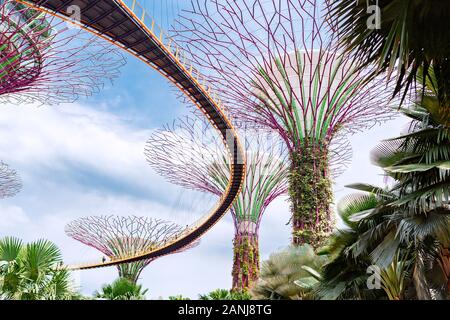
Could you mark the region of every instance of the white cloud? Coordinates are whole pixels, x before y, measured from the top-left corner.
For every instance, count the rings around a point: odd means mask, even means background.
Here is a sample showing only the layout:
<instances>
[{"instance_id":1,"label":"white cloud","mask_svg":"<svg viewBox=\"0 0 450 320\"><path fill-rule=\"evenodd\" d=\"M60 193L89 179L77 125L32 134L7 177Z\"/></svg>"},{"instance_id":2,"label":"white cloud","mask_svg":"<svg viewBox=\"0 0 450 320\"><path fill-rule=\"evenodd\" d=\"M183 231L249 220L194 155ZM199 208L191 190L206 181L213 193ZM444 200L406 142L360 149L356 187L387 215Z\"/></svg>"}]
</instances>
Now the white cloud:
<instances>
[{"instance_id":1,"label":"white cloud","mask_svg":"<svg viewBox=\"0 0 450 320\"><path fill-rule=\"evenodd\" d=\"M17 206L11 205L0 204L0 230L7 230L16 227L17 225L29 223L29 218L26 214L21 207Z\"/></svg>"},{"instance_id":2,"label":"white cloud","mask_svg":"<svg viewBox=\"0 0 450 320\"><path fill-rule=\"evenodd\" d=\"M24 189L14 198L2 200L0 204L1 215L0 236L11 235L20 237L25 241L32 241L41 238L46 238L56 243L62 250L67 264L100 259L102 254L64 235L64 226L72 220L82 216L103 214L142 215L174 220L182 225L198 218L210 209L213 198L186 191L167 183L153 172L146 162L142 150L150 132L129 127L126 121L110 114L77 104L65 107L2 106L0 114L0 151L2 158L19 172L24 181ZM151 296L155 298L177 293L177 284L167 285L164 279L181 277L189 274L186 293L194 297L197 293L224 286L228 287L231 280L219 275L231 273L225 262L230 261L233 224L229 218L218 224L198 248L189 253L183 253L155 261L143 275L142 283L151 289ZM117 275L115 268L78 272L82 293L90 294L104 283L112 281ZM145 191L139 198L125 188L122 193L109 192L108 185L98 189L95 179L99 175L115 179L116 183L138 187ZM214 268L208 271L198 267L208 260L215 256ZM183 264L184 273L176 273L176 268ZM84 172L88 172L86 179L75 179ZM222 254L228 250L230 255ZM166 200L161 199L164 194Z\"/></svg>"},{"instance_id":3,"label":"white cloud","mask_svg":"<svg viewBox=\"0 0 450 320\"><path fill-rule=\"evenodd\" d=\"M162 180L151 169L147 164L143 152L145 142L150 134L151 130L134 130L128 127L118 118L105 112L100 112L84 106L74 104L69 106L51 107L18 106L8 105L2 106L0 114L0 151L2 155L2 159L14 167L19 168L23 175L34 175L34 172L27 172L31 169L36 170L46 169L48 174L57 173L74 170L73 166L81 168L146 190L158 190L151 182L155 180Z\"/></svg>"},{"instance_id":4,"label":"white cloud","mask_svg":"<svg viewBox=\"0 0 450 320\"><path fill-rule=\"evenodd\" d=\"M144 145L151 131L138 129L129 126L127 121L104 111L77 104L67 106L38 108L32 107L2 106L0 112L0 159L8 163L20 173L24 181L24 189L17 197L0 201L0 235L16 235L28 242L43 237L55 242L62 250L67 263L88 261L101 258L101 253L67 237L64 233L64 224L81 216L104 214L133 214L173 219L182 225L198 218L211 207L211 197L198 195L170 185L154 173L146 163L143 153ZM196 298L199 293L204 293L220 287L228 288L231 284L233 224L229 215L221 221L203 238L200 246L187 252L165 257L155 261L143 272L141 282L149 291L152 298L164 297L181 293ZM369 152L380 140L398 134L405 120L397 120L387 126L374 128L372 131L351 137L354 150L353 163L347 172L338 179L335 187L337 200L350 191L343 188L346 183L357 182L382 183L381 172L370 164ZM263 219L260 231L261 257L265 259L270 253L288 245L290 240L289 206L285 198L280 198L269 207ZM78 272L82 293L90 294L103 284L114 280L117 274L115 268ZM114 184L126 186L118 193ZM100 187L95 179L107 179ZM131 187L141 190L138 196Z\"/></svg>"}]
</instances>

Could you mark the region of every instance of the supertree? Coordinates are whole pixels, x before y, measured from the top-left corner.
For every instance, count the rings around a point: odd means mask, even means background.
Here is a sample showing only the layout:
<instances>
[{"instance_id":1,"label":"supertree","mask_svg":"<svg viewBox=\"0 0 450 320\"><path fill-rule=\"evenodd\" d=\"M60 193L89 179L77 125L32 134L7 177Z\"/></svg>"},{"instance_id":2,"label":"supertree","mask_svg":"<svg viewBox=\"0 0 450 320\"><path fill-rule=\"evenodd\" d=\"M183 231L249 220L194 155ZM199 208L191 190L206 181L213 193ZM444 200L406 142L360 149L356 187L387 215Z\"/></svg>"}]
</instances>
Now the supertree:
<instances>
[{"instance_id":1,"label":"supertree","mask_svg":"<svg viewBox=\"0 0 450 320\"><path fill-rule=\"evenodd\" d=\"M0 0L0 99L4 102L10 101L15 103L32 102L51 104L66 102L72 102L80 96L88 96L100 89L104 83L105 79L112 79L118 75L118 70L124 63L124 59L117 49L105 41L100 41L83 30L48 14L30 8L13 0Z\"/></svg>"},{"instance_id":2,"label":"supertree","mask_svg":"<svg viewBox=\"0 0 450 320\"><path fill-rule=\"evenodd\" d=\"M112 260L120 258L133 256L162 246L171 241L185 231L185 227L182 227L175 223L153 218L136 216L98 216L84 217L73 221L66 226L65 231L68 236L100 251ZM119 277L124 278L136 283L143 269L156 259L146 259L118 265ZM176 252L184 251L196 246L200 243L197 241L182 250Z\"/></svg>"},{"instance_id":3,"label":"supertree","mask_svg":"<svg viewBox=\"0 0 450 320\"><path fill-rule=\"evenodd\" d=\"M286 148L278 136L272 134L268 129L248 129L240 128L240 133L244 146L247 163L246 178L241 192L231 207L235 230L233 245L233 255L232 286L233 290L245 290L251 287L259 275L259 229L262 217L266 209L273 200L286 193L288 170ZM168 181L186 188L209 193L221 197L227 185L230 170L227 155L221 146L221 142L205 121L201 121L196 117L182 118L161 130L154 131L147 144L145 153L150 164L159 174L165 177Z\"/></svg>"},{"instance_id":4,"label":"supertree","mask_svg":"<svg viewBox=\"0 0 450 320\"><path fill-rule=\"evenodd\" d=\"M257 135L247 132L243 140L247 164L246 178L241 192L233 204L231 209L235 230L233 245L233 255L232 286L233 290L246 290L259 278L259 228L264 212L269 204L276 198L286 192L287 169L284 165L283 157L286 157L281 144L270 140L269 134ZM171 182L189 189L210 193L220 198L227 186L230 173L230 169L227 155L222 147L222 143L210 128L206 122L194 117L186 117L163 129L155 131L147 143L145 152L150 165L161 175Z\"/></svg>"},{"instance_id":5,"label":"supertree","mask_svg":"<svg viewBox=\"0 0 450 320\"><path fill-rule=\"evenodd\" d=\"M235 119L276 130L286 144L289 152L289 191L291 206L294 244L307 242L316 247L320 246L333 229L333 215L331 205L333 199L328 158L331 142L337 138L364 129L391 118L393 113L389 107L392 90L390 85L382 78L377 78L370 82L366 81L366 74L370 72L356 67L350 55L343 55L336 51L333 29L321 12L326 1L306 0L193 0L192 5L178 20L173 32L177 43L182 46L201 71Z\"/></svg>"},{"instance_id":6,"label":"supertree","mask_svg":"<svg viewBox=\"0 0 450 320\"><path fill-rule=\"evenodd\" d=\"M18 193L22 187L21 180L16 171L12 169L6 164L0 160L0 199L6 198L8 197L12 197Z\"/></svg>"}]
</instances>

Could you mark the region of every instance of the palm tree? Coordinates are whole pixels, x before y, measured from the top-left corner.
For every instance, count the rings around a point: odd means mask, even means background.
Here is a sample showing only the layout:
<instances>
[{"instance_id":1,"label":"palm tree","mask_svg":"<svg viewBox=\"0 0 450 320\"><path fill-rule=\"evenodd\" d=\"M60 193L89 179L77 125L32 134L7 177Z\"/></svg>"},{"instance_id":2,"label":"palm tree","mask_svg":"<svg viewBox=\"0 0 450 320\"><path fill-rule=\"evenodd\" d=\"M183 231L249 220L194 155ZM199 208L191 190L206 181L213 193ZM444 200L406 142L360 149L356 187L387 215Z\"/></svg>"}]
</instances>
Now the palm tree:
<instances>
[{"instance_id":1,"label":"palm tree","mask_svg":"<svg viewBox=\"0 0 450 320\"><path fill-rule=\"evenodd\" d=\"M307 267L312 269L319 270L326 261L327 257L316 255L312 246L306 244L298 247L292 246L280 252L275 253L270 256L268 260L264 261L262 265L260 279L252 289L251 292L253 298L258 299L282 300L295 299L309 299L313 298L311 289L299 286L295 282L310 275Z\"/></svg>"},{"instance_id":2,"label":"palm tree","mask_svg":"<svg viewBox=\"0 0 450 320\"><path fill-rule=\"evenodd\" d=\"M336 231L332 236L327 247L322 250L330 255L330 262L324 266L319 278L320 282L314 289L321 299L380 299L387 298L391 300L399 300L411 296L411 270L413 257L408 249L404 246L399 247L392 257L390 253L387 258L379 259L383 248L389 245L391 238L387 236L387 243L380 245L378 232L382 234L387 232L386 226L396 227L392 222L391 216L396 213L392 208L383 204L399 199L395 193L369 185L357 184L347 186L367 193L350 194L338 203L338 212L346 228ZM380 287L384 292L368 287L369 272L379 272Z\"/></svg>"},{"instance_id":3,"label":"palm tree","mask_svg":"<svg viewBox=\"0 0 450 320\"><path fill-rule=\"evenodd\" d=\"M199 299L202 300L250 300L251 296L248 292L244 291L230 291L226 289L217 289L205 295L199 295Z\"/></svg>"},{"instance_id":4,"label":"palm tree","mask_svg":"<svg viewBox=\"0 0 450 320\"><path fill-rule=\"evenodd\" d=\"M379 66L376 75L387 71L389 78L393 71L397 70L397 84L395 95L403 90L403 97L407 94L408 90L416 82L416 77L420 76L424 79L430 79L433 67L436 74L434 86L439 89L438 99L441 106L449 110L448 105L450 89L450 45L448 39L448 31L450 27L450 2L446 0L416 0L412 1L398 0L356 1L352 0L341 0L337 1L328 1L328 14L330 22L335 28L334 33L339 39L339 44L349 53L353 53L356 60L362 66L373 63ZM378 23L373 19L379 19Z\"/></svg>"},{"instance_id":5,"label":"palm tree","mask_svg":"<svg viewBox=\"0 0 450 320\"><path fill-rule=\"evenodd\" d=\"M341 209L341 216L350 229L337 234L332 238L330 253L335 254L334 260L324 268L322 288L336 287L338 281L345 289L336 296L345 297L345 292L349 287L357 289L350 292L350 296L357 296L364 284L364 268L372 264L381 266L383 287L389 298L398 299L410 294L408 288L412 287L415 297L421 299L444 298L448 295L450 267L448 251L450 240L450 128L441 116L432 112L434 97L429 93L430 99L421 99L409 109L402 109L403 113L412 119L408 132L402 136L385 141L376 148L372 154L373 162L383 168L387 176L396 182L388 191L373 186L360 184L349 186L360 191L370 192L369 194L354 196ZM352 279L347 278L348 274L343 267L347 264L347 269L357 263L365 262L357 270L351 272ZM355 285L351 280L356 278L360 281Z\"/></svg>"},{"instance_id":6,"label":"palm tree","mask_svg":"<svg viewBox=\"0 0 450 320\"><path fill-rule=\"evenodd\" d=\"M395 210L392 220L395 227L396 237L384 251L386 252L407 243L414 247L415 261L413 276L418 297L425 299L431 298L432 284L428 284L426 273L440 265L442 277L446 277L447 291L449 280L448 264L437 263L440 261L449 261L445 254L450 246L450 127L438 116L433 115L428 100L423 100L421 105L415 105L411 110L403 110L403 113L413 119L410 128L410 132L400 137L386 141L377 148L373 155L374 162L383 168L388 176L392 177L397 183L392 190L398 194L398 199L386 204Z\"/></svg>"},{"instance_id":7,"label":"palm tree","mask_svg":"<svg viewBox=\"0 0 450 320\"><path fill-rule=\"evenodd\" d=\"M95 292L94 297L98 299L117 300L145 300L145 295L148 291L147 289L143 290L141 285L136 284L133 282L125 278L118 278L111 284L107 284L102 287L101 292Z\"/></svg>"},{"instance_id":8,"label":"palm tree","mask_svg":"<svg viewBox=\"0 0 450 320\"><path fill-rule=\"evenodd\" d=\"M56 245L46 240L39 240L31 243L25 244L18 238L10 237L6 237L0 240L0 296L5 299L28 300L55 300L70 299L76 295L71 285L70 276L68 270L61 268L62 262L62 256L60 251Z\"/></svg>"},{"instance_id":9,"label":"palm tree","mask_svg":"<svg viewBox=\"0 0 450 320\"><path fill-rule=\"evenodd\" d=\"M364 251L360 252L355 244L371 227L371 225L378 223L377 219L372 216L370 218L358 219L358 215L364 217L364 214L373 209L378 205L378 198L373 194L351 194L339 202L337 209L339 215L345 227L334 232L330 238L327 246L322 249L324 253L328 254L329 262L325 264L320 272L320 283L314 287L317 297L327 300L344 299L374 299L380 296L380 291L367 290L367 268L372 265L370 256ZM372 191L376 187L366 186Z\"/></svg>"}]
</instances>

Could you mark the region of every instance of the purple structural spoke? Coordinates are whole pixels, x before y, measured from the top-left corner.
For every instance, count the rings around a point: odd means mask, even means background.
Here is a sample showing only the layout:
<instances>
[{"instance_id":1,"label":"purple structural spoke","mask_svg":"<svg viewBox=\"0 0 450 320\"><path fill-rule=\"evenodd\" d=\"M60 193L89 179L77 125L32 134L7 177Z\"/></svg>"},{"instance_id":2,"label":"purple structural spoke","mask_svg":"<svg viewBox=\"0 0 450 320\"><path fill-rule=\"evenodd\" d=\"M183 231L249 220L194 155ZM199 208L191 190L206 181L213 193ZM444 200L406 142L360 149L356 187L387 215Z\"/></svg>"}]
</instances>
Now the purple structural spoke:
<instances>
[{"instance_id":1,"label":"purple structural spoke","mask_svg":"<svg viewBox=\"0 0 450 320\"><path fill-rule=\"evenodd\" d=\"M106 256L102 259L106 262L106 258L113 259L136 256L159 248L185 232L186 227L179 226L178 224L159 219L136 216L98 216L84 217L73 221L67 225L65 230L67 235L84 244L96 249L101 252ZM128 279L133 282L137 281L143 269L156 259L145 259L139 261L118 265L119 276ZM196 246L200 243L197 241L181 250L173 253L184 251Z\"/></svg>"},{"instance_id":2,"label":"purple structural spoke","mask_svg":"<svg viewBox=\"0 0 450 320\"><path fill-rule=\"evenodd\" d=\"M11 197L15 195L20 191L22 187L22 183L20 178L15 170L11 169L8 165L0 161L0 199Z\"/></svg>"},{"instance_id":3,"label":"purple structural spoke","mask_svg":"<svg viewBox=\"0 0 450 320\"><path fill-rule=\"evenodd\" d=\"M126 62L116 47L109 43L89 34L85 31L55 17L33 9L12 0L2 0L0 6L0 102L25 103L55 104L73 101L82 96L89 96L99 91L107 81L112 80L118 76L120 67Z\"/></svg>"},{"instance_id":4,"label":"purple structural spoke","mask_svg":"<svg viewBox=\"0 0 450 320\"><path fill-rule=\"evenodd\" d=\"M266 128L247 128L240 126L239 132L244 149L247 162L246 178L240 194L231 207L231 212L235 228L234 247L234 260L232 274L233 278L232 287L236 290L246 290L258 279L259 271L259 228L265 211L272 201L287 193L289 165L287 148L279 136ZM218 197L223 193L227 186L230 173L230 165L221 140L205 120L201 120L199 116L189 116L184 118L180 118L169 126L153 132L147 144L145 153L148 161L155 171L173 183L188 189L209 193ZM339 161L340 152L332 153L338 165L346 161ZM340 143L337 147L338 151L347 145Z\"/></svg>"},{"instance_id":5,"label":"purple structural spoke","mask_svg":"<svg viewBox=\"0 0 450 320\"><path fill-rule=\"evenodd\" d=\"M245 122L247 126L264 127L275 131L287 146L290 166L288 177L292 216L292 239L294 244L309 243L316 247L321 246L334 228L334 215L331 210L332 198L332 175L339 171L333 170L330 153L336 154L337 159L350 160L351 152L345 136L371 127L393 117L395 111L390 107L397 102L391 100L393 88L382 76L371 81L366 80L373 69L358 68L351 55L336 51L337 35L326 16L325 5L327 1L306 0L213 0L209 1L193 0L190 8L186 9L175 25L173 32L174 39L188 54L189 59L193 61L236 121ZM340 150L331 145L342 145Z\"/></svg>"}]
</instances>

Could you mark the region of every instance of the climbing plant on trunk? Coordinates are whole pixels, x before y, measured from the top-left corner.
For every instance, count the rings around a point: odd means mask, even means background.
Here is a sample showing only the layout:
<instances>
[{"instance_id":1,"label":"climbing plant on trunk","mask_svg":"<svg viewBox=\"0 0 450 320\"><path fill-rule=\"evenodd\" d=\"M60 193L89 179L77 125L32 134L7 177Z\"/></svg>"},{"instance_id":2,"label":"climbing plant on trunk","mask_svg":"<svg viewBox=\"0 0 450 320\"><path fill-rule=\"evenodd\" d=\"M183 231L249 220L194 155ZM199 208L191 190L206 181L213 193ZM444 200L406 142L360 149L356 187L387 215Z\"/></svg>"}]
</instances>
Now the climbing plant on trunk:
<instances>
[{"instance_id":1,"label":"climbing plant on trunk","mask_svg":"<svg viewBox=\"0 0 450 320\"><path fill-rule=\"evenodd\" d=\"M327 148L332 142L349 134L372 126L378 122L391 118L392 114L388 108L393 91L383 78L376 78L370 82L366 81L367 70L357 69L350 55L343 55L333 47L337 40L331 26L323 16L323 6L321 1L283 0L239 0L235 1L219 0L210 1L194 0L190 9L178 20L174 36L177 43L183 46L190 59L195 62L197 67L235 119L252 126L269 128L278 134L287 146L291 162L289 183L292 206L293 244L311 241L314 246L319 246L332 230L333 220L330 211L332 181L327 166L331 157Z\"/></svg>"},{"instance_id":2,"label":"climbing plant on trunk","mask_svg":"<svg viewBox=\"0 0 450 320\"><path fill-rule=\"evenodd\" d=\"M233 256L232 287L233 291L244 291L253 286L259 275L259 227L265 210L273 200L287 192L287 182L288 168L287 155L284 145L266 130L246 131L241 127L241 135L247 161L247 169L245 181L241 192L231 207L231 211L235 228L235 233L233 241ZM173 126L154 132L146 147L147 159L157 172L166 177L169 181L184 187L221 196L226 189L230 173L230 168L223 144L219 137L209 126L206 122L194 117L187 117L176 122Z\"/></svg>"}]
</instances>

